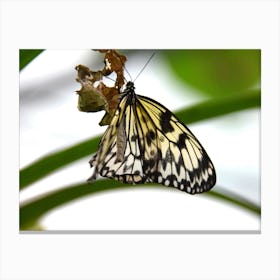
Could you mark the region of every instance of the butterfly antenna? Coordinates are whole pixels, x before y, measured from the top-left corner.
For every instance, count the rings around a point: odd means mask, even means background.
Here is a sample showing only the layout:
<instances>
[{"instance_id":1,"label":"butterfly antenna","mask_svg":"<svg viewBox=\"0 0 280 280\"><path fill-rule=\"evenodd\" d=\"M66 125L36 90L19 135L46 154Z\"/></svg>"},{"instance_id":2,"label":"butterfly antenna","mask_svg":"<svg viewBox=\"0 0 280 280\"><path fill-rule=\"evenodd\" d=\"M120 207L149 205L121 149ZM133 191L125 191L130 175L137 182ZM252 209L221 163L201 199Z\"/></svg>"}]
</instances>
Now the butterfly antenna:
<instances>
[{"instance_id":1,"label":"butterfly antenna","mask_svg":"<svg viewBox=\"0 0 280 280\"><path fill-rule=\"evenodd\" d=\"M107 76L103 76L106 78L114 82L116 82L114 79Z\"/></svg>"},{"instance_id":2,"label":"butterfly antenna","mask_svg":"<svg viewBox=\"0 0 280 280\"><path fill-rule=\"evenodd\" d=\"M130 74L126 68L125 65L123 65L124 69L128 75L130 79L131 81L132 79L132 78Z\"/></svg>"},{"instance_id":3,"label":"butterfly antenna","mask_svg":"<svg viewBox=\"0 0 280 280\"><path fill-rule=\"evenodd\" d=\"M150 57L141 70L136 77L133 82L135 82L135 81L140 75L146 67L151 60L155 54L155 51Z\"/></svg>"}]
</instances>

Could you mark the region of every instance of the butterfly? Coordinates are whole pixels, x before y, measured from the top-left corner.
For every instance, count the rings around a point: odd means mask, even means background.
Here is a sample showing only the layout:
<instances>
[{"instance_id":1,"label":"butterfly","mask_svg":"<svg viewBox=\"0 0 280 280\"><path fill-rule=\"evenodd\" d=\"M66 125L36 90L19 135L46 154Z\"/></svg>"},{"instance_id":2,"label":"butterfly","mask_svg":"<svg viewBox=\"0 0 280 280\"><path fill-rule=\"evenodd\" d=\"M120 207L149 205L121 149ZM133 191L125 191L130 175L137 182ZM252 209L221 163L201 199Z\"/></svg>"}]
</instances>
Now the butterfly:
<instances>
[{"instance_id":1,"label":"butterfly","mask_svg":"<svg viewBox=\"0 0 280 280\"><path fill-rule=\"evenodd\" d=\"M121 95L119 104L110 124L101 139L97 153L93 156L89 163L94 169L92 176L87 181L92 182L96 180L98 175L130 184L141 184L151 182L173 187L177 188L190 194L195 194L205 192L211 189L216 183L216 173L212 162L203 147L189 129L170 111L165 107L156 101L150 98L136 94L133 82L129 81Z\"/></svg>"}]
</instances>

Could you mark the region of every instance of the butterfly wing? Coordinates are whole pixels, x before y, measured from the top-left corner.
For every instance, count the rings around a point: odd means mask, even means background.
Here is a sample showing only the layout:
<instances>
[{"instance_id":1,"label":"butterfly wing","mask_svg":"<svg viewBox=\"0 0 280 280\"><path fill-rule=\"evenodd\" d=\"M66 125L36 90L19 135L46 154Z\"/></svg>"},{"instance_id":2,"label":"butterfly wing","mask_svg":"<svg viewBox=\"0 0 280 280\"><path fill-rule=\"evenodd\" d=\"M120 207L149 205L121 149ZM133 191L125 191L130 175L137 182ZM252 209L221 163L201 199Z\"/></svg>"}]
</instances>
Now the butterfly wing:
<instances>
[{"instance_id":1,"label":"butterfly wing","mask_svg":"<svg viewBox=\"0 0 280 280\"><path fill-rule=\"evenodd\" d=\"M159 183L168 186L172 186L192 194L204 192L209 190L216 184L216 176L214 167L209 157L203 147L192 133L172 112L156 101L144 96L138 96L137 116L142 116L142 120L137 123L138 128L142 127L145 150L144 163L144 173L149 174L149 181Z\"/></svg>"},{"instance_id":2,"label":"butterfly wing","mask_svg":"<svg viewBox=\"0 0 280 280\"><path fill-rule=\"evenodd\" d=\"M96 179L97 174L128 183L135 183L156 182L168 186L172 186L192 194L204 192L210 189L215 185L216 179L214 167L206 152L198 141L188 128L176 118L176 116L161 104L147 97L136 95L134 99L127 95L121 101L113 119L102 138L98 152L93 158L91 163L95 168L94 174L89 180Z\"/></svg>"},{"instance_id":3,"label":"butterfly wing","mask_svg":"<svg viewBox=\"0 0 280 280\"><path fill-rule=\"evenodd\" d=\"M143 172L142 161L143 153L142 155L143 140L141 143L139 137L138 137L135 125L135 121L136 121L132 106L128 104L128 96L123 97L109 126L105 132L102 138L97 152L90 161L90 165L95 168L93 174L88 180L90 182L96 180L98 173L102 176L128 183L132 183L137 184L146 182L147 178Z\"/></svg>"}]
</instances>

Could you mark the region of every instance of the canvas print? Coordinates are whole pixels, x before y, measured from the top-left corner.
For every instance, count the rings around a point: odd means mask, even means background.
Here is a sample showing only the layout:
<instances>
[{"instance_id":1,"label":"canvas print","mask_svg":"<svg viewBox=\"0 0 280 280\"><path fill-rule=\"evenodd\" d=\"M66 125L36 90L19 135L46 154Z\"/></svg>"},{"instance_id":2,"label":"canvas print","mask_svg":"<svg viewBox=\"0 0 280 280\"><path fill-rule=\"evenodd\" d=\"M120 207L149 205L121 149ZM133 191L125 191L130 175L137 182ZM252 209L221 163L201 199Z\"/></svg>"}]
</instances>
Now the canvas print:
<instances>
[{"instance_id":1,"label":"canvas print","mask_svg":"<svg viewBox=\"0 0 280 280\"><path fill-rule=\"evenodd\" d=\"M34 231L112 233L125 232L129 233L248 232L259 233L261 215L260 192L260 116L261 94L261 51L253 49L201 50L120 50L110 49L78 50L26 50L19 50L20 66L20 212L19 228L23 232Z\"/></svg>"}]
</instances>

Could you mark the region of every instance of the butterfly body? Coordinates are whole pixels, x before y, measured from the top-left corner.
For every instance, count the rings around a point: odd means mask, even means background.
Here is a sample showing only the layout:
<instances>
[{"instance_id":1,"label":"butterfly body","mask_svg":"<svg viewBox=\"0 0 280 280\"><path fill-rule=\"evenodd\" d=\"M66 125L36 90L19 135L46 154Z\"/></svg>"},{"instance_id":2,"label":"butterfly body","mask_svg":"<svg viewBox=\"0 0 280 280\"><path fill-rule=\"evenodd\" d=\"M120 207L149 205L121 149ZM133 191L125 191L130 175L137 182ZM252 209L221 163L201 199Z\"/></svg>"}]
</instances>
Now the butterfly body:
<instances>
[{"instance_id":1,"label":"butterfly body","mask_svg":"<svg viewBox=\"0 0 280 280\"><path fill-rule=\"evenodd\" d=\"M94 181L98 175L121 181L125 183L140 184L150 182L160 183L166 186L172 186L191 194L201 193L209 190L215 185L216 179L215 169L205 150L187 127L170 111L165 107L156 101L147 97L142 96L135 94L134 82L128 82L125 89L121 95L120 103L110 124L100 142L98 151L90 161L90 165L95 168L93 174L87 181Z\"/></svg>"}]
</instances>

